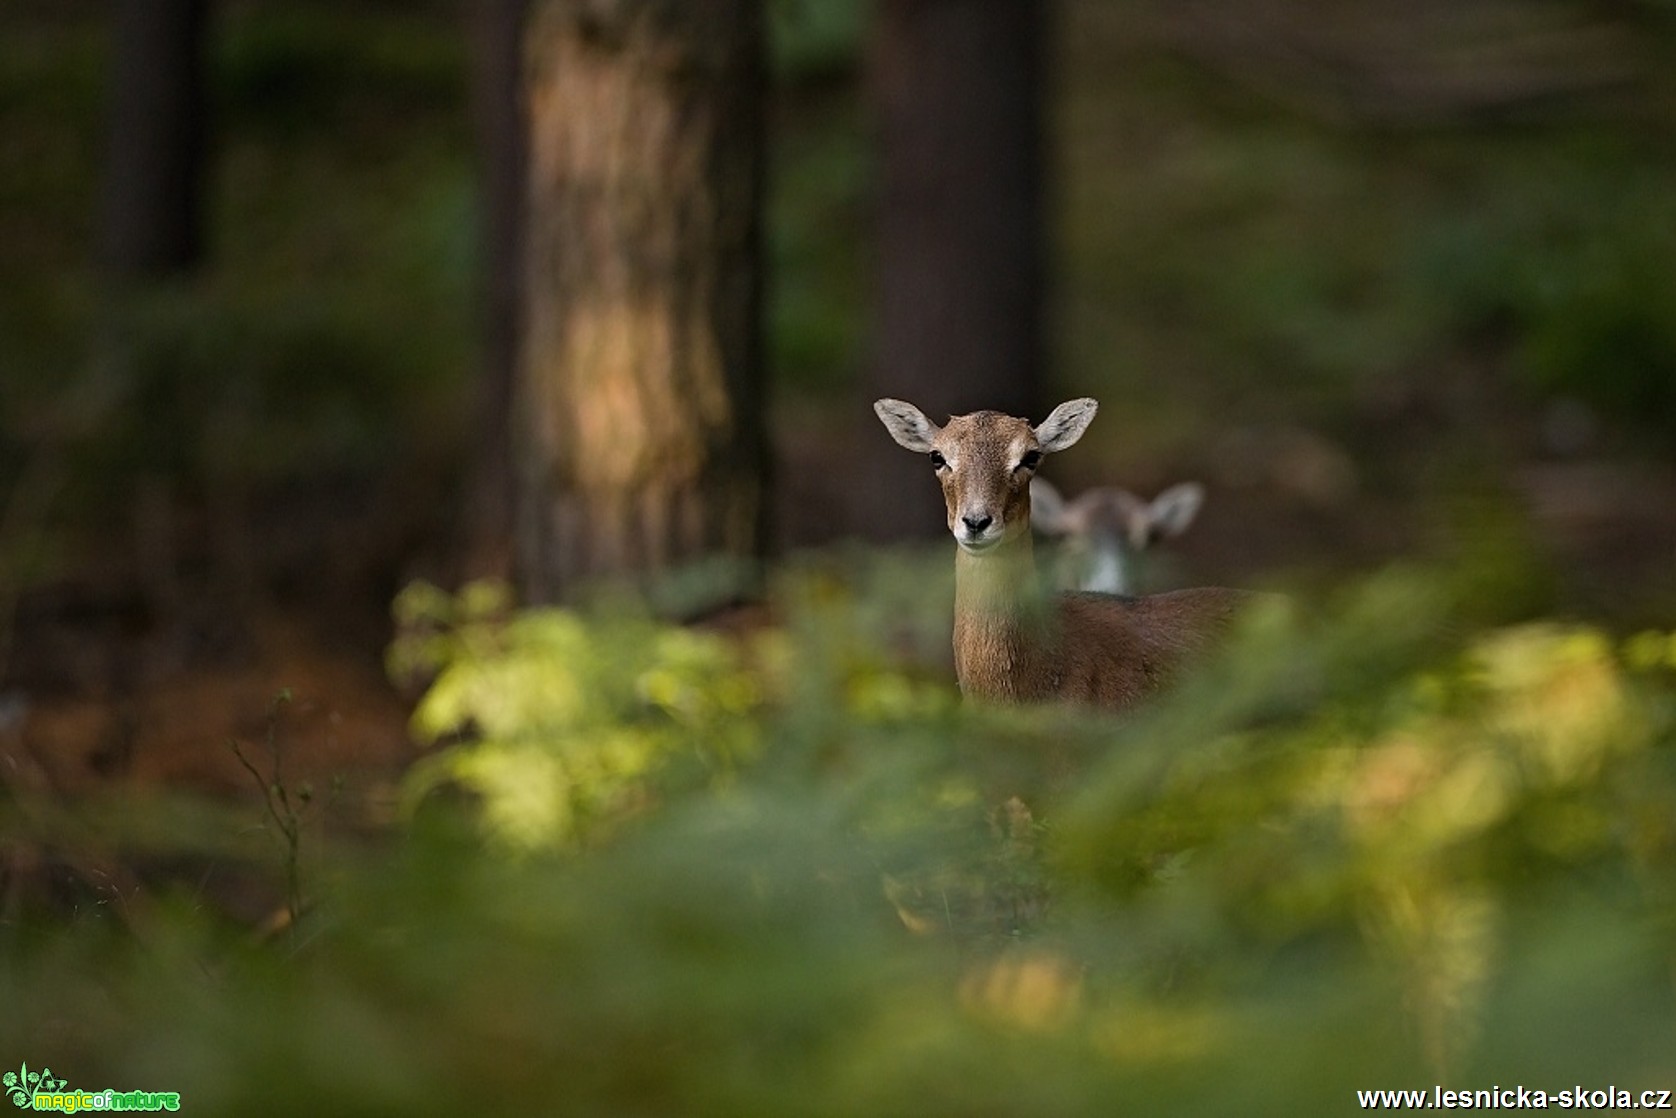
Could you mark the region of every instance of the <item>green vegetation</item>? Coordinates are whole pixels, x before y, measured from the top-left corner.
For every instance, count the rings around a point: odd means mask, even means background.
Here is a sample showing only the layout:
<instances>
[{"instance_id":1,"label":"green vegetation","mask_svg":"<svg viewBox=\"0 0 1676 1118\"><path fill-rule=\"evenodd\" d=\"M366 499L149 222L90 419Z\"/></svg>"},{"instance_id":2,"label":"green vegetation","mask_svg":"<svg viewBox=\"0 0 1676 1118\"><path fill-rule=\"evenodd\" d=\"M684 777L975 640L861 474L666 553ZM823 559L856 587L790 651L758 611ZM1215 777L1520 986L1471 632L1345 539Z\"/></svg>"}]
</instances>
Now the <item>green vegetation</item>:
<instances>
[{"instance_id":1,"label":"green vegetation","mask_svg":"<svg viewBox=\"0 0 1676 1118\"><path fill-rule=\"evenodd\" d=\"M341 843L303 884L313 903L289 946L253 945L180 899L123 928L92 912L49 937L28 920L8 924L0 993L10 1007L0 1046L93 1080L180 1091L191 1106L215 1113L445 1113L493 1105L580 1113L1107 1114L1115 1103L1154 1113L1292 1114L1349 1111L1357 1087L1659 1085L1676 1078L1667 1041L1676 1013L1669 932L1676 914L1676 634L1646 631L1623 641L1589 627L1532 624L1468 634L1447 631L1451 603L1420 575L1394 571L1343 593L1309 624L1281 604L1251 617L1232 653L1150 710L1120 721L1063 709L989 710L960 705L943 684L893 666L910 620L890 615L890 565L848 580L816 569L785 574L777 596L787 624L734 642L613 612L512 611L493 589L407 591L392 667L440 669L415 718L421 736L447 738L411 776L407 824L372 847Z\"/></svg>"}]
</instances>

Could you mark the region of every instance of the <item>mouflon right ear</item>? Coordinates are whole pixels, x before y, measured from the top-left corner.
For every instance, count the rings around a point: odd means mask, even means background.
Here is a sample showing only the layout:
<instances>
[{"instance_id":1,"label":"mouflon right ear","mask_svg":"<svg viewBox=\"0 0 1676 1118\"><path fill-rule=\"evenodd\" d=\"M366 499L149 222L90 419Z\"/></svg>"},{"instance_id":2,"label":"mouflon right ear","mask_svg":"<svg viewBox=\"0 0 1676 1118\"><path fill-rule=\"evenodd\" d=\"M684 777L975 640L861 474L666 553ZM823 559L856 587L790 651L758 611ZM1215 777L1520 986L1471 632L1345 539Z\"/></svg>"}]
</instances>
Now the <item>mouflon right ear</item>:
<instances>
[{"instance_id":1,"label":"mouflon right ear","mask_svg":"<svg viewBox=\"0 0 1676 1118\"><path fill-rule=\"evenodd\" d=\"M874 410L895 441L904 448L919 453L929 453L933 448L933 440L941 429L930 421L918 408L906 402L886 397L875 402Z\"/></svg>"}]
</instances>

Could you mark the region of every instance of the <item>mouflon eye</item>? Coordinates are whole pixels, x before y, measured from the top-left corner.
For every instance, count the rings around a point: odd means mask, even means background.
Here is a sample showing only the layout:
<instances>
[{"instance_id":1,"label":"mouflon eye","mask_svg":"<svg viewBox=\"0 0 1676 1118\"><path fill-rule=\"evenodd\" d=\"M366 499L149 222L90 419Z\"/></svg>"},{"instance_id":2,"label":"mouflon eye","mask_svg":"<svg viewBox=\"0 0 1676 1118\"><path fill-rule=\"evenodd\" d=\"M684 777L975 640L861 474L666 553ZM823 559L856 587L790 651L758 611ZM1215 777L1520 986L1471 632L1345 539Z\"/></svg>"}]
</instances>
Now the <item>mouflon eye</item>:
<instances>
[{"instance_id":1,"label":"mouflon eye","mask_svg":"<svg viewBox=\"0 0 1676 1118\"><path fill-rule=\"evenodd\" d=\"M946 458L939 452L934 450L930 452L929 457L934 469L941 470L947 466Z\"/></svg>"},{"instance_id":2,"label":"mouflon eye","mask_svg":"<svg viewBox=\"0 0 1676 1118\"><path fill-rule=\"evenodd\" d=\"M1016 469L1021 470L1034 470L1039 466L1042 456L1041 452L1036 450L1031 450L1022 457Z\"/></svg>"}]
</instances>

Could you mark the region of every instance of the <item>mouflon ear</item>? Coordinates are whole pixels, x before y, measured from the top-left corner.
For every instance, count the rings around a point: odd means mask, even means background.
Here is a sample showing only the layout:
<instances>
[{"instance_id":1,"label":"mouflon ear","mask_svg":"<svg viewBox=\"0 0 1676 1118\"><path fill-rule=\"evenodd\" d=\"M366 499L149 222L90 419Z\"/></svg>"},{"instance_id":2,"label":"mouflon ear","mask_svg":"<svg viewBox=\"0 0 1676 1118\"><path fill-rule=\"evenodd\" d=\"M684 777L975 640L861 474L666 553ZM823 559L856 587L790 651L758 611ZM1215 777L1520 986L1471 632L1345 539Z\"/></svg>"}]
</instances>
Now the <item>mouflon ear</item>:
<instances>
[{"instance_id":1,"label":"mouflon ear","mask_svg":"<svg viewBox=\"0 0 1676 1118\"><path fill-rule=\"evenodd\" d=\"M1042 453L1051 453L1066 449L1078 441L1094 417L1098 407L1097 401L1092 398L1081 398L1060 404L1034 431Z\"/></svg>"},{"instance_id":2,"label":"mouflon ear","mask_svg":"<svg viewBox=\"0 0 1676 1118\"><path fill-rule=\"evenodd\" d=\"M1202 505L1205 493L1203 486L1195 482L1185 482L1168 488L1153 500L1149 507L1149 516L1155 538L1166 538L1178 536L1184 532L1194 520Z\"/></svg>"},{"instance_id":3,"label":"mouflon ear","mask_svg":"<svg viewBox=\"0 0 1676 1118\"><path fill-rule=\"evenodd\" d=\"M1055 536L1069 533L1072 529L1064 498L1052 484L1039 477L1032 477L1029 486L1031 502L1031 526L1042 533Z\"/></svg>"},{"instance_id":4,"label":"mouflon ear","mask_svg":"<svg viewBox=\"0 0 1676 1118\"><path fill-rule=\"evenodd\" d=\"M886 398L875 401L874 410L893 438L900 446L917 453L929 453L933 448L933 440L941 429L930 421L920 410L911 404L895 399Z\"/></svg>"}]
</instances>

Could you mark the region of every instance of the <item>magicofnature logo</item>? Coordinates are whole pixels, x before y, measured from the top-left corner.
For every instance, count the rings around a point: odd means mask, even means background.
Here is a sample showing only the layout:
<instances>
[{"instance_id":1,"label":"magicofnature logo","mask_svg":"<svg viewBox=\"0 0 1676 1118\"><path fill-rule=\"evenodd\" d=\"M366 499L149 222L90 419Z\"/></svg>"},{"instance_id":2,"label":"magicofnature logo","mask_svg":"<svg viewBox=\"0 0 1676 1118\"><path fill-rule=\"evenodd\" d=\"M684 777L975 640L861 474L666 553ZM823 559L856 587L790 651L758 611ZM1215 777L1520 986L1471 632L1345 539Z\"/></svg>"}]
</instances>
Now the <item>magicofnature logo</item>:
<instances>
[{"instance_id":1,"label":"magicofnature logo","mask_svg":"<svg viewBox=\"0 0 1676 1118\"><path fill-rule=\"evenodd\" d=\"M42 1068L39 1072L31 1071L25 1062L17 1072L8 1071L0 1079L15 1106L22 1108L31 1107L35 1091L60 1091L67 1085L67 1080L53 1078L50 1069Z\"/></svg>"},{"instance_id":2,"label":"magicofnature logo","mask_svg":"<svg viewBox=\"0 0 1676 1118\"><path fill-rule=\"evenodd\" d=\"M5 1072L0 1081L15 1106L19 1108L66 1113L85 1111L176 1111L180 1109L180 1092L118 1091L112 1089L96 1092L81 1090L66 1091L67 1081L56 1077L46 1067L35 1073L24 1063L17 1072Z\"/></svg>"}]
</instances>

